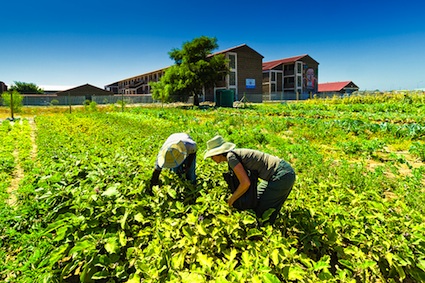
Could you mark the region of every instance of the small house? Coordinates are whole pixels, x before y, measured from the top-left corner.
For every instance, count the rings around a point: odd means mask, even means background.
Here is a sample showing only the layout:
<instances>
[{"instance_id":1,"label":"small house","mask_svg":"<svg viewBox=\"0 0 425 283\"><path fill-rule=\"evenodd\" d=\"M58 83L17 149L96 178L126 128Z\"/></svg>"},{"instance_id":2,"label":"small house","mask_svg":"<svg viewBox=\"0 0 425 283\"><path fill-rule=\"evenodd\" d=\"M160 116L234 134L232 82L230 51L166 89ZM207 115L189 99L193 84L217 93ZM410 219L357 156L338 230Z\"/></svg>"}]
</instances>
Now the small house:
<instances>
[{"instance_id":1,"label":"small house","mask_svg":"<svg viewBox=\"0 0 425 283\"><path fill-rule=\"evenodd\" d=\"M351 81L342 81L340 82L334 82L320 83L318 87L318 91L320 96L323 97L327 97L337 95L341 96L344 95L349 95L353 93L354 92L359 90L359 87Z\"/></svg>"}]
</instances>

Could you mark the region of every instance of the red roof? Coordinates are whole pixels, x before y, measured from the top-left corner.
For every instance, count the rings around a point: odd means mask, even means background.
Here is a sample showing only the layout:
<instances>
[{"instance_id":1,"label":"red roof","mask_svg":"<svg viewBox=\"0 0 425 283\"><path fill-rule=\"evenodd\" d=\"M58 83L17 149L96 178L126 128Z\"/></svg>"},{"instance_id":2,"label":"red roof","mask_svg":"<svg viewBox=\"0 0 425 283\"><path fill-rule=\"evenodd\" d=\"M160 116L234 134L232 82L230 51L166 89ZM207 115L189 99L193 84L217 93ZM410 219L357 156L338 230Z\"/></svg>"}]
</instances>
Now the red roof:
<instances>
[{"instance_id":1,"label":"red roof","mask_svg":"<svg viewBox=\"0 0 425 283\"><path fill-rule=\"evenodd\" d=\"M305 57L310 56L306 54L302 54L304 55L295 56L272 61L264 62L263 62L262 66L264 71L270 70L282 64L286 64L293 63L302 59Z\"/></svg>"},{"instance_id":2,"label":"red roof","mask_svg":"<svg viewBox=\"0 0 425 283\"><path fill-rule=\"evenodd\" d=\"M340 82L336 82L320 83L318 85L318 92L325 92L340 91L344 88L348 86L353 81L344 81Z\"/></svg>"}]
</instances>

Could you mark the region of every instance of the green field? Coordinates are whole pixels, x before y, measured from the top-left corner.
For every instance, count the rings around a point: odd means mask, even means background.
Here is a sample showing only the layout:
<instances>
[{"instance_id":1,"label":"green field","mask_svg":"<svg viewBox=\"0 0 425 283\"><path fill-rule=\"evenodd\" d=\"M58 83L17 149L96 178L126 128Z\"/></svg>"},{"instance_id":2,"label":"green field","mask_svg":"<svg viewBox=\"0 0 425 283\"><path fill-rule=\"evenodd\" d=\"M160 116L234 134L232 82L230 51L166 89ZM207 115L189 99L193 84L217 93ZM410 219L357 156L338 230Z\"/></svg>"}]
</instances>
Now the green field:
<instances>
[{"instance_id":1,"label":"green field","mask_svg":"<svg viewBox=\"0 0 425 283\"><path fill-rule=\"evenodd\" d=\"M239 108L137 106L122 108L113 106L74 109L70 114L67 108L52 107L26 108L15 115L22 118L13 122L6 120L7 108L0 108L0 282L311 282L425 282L425 94L415 93L387 94L377 96L363 96L271 104L246 104ZM292 164L297 174L297 181L274 226L259 226L252 211L239 212L227 206L228 193L222 175L228 166L203 159L206 141L218 134L241 147L256 149L281 157ZM198 144L197 170L198 182L196 186L178 179L171 171L164 170L160 178L162 185L154 187L153 196L145 194L157 152L165 139L173 132L187 132Z\"/></svg>"}]
</instances>

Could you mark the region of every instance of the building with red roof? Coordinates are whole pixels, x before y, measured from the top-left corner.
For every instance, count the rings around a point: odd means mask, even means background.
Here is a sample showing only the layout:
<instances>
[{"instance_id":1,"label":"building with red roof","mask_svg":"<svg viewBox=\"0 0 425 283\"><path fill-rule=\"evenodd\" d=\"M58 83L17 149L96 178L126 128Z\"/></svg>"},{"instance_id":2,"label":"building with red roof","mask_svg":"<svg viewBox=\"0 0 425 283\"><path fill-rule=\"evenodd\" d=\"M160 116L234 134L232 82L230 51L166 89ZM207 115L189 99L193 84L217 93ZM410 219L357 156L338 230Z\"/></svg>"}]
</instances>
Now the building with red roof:
<instances>
[{"instance_id":1,"label":"building with red roof","mask_svg":"<svg viewBox=\"0 0 425 283\"><path fill-rule=\"evenodd\" d=\"M340 82L335 82L319 83L318 87L318 91L320 95L321 96L325 96L342 95L346 94L349 95L354 92L359 90L359 87L351 81L342 81Z\"/></svg>"},{"instance_id":2,"label":"building with red roof","mask_svg":"<svg viewBox=\"0 0 425 283\"><path fill-rule=\"evenodd\" d=\"M296 56L265 62L262 65L263 78L262 87L263 95L270 95L270 99L275 99L280 96L286 99L295 98L300 98L302 99L317 93L318 89L318 67L319 63L307 54Z\"/></svg>"},{"instance_id":3,"label":"building with red roof","mask_svg":"<svg viewBox=\"0 0 425 283\"><path fill-rule=\"evenodd\" d=\"M224 54L229 63L230 72L212 87L203 89L201 101L216 101L216 97L225 90L230 91L234 93L234 100L241 100L244 96L247 101L254 102L262 102L263 96L267 95L269 100L284 99L305 99L311 97L318 92L318 69L319 63L307 54L284 58L271 61L263 62L263 56L255 50L245 44L241 44L209 55L211 57L220 54ZM158 82L169 66L161 69L121 80L105 86L105 89L117 94L132 95L142 95L151 96L151 91L150 82Z\"/></svg>"},{"instance_id":4,"label":"building with red roof","mask_svg":"<svg viewBox=\"0 0 425 283\"><path fill-rule=\"evenodd\" d=\"M205 89L202 100L211 101L215 101L215 94L220 91L225 90L232 90L234 94L234 100L240 100L244 95L250 102L262 102L262 64L263 56L246 44L243 44L230 48L209 55L214 56L223 53L228 60L230 71L228 75L224 76L222 81L217 83L214 87ZM111 91L116 94L135 94L147 95L151 93L150 82L155 82L159 81L169 67L166 67L161 69L121 80L105 86L105 89Z\"/></svg>"},{"instance_id":5,"label":"building with red roof","mask_svg":"<svg viewBox=\"0 0 425 283\"><path fill-rule=\"evenodd\" d=\"M0 94L8 90L8 88L6 84L4 82L0 81Z\"/></svg>"}]
</instances>

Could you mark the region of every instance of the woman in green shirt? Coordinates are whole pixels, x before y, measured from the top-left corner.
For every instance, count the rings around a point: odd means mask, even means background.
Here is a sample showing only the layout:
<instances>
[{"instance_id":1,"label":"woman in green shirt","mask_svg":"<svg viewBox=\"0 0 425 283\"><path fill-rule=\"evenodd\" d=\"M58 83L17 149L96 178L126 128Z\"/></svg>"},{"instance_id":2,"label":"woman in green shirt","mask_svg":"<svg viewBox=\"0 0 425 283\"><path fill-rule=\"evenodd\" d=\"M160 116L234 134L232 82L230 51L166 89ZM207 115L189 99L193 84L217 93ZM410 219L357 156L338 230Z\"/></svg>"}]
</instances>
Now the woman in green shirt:
<instances>
[{"instance_id":1,"label":"woman in green shirt","mask_svg":"<svg viewBox=\"0 0 425 283\"><path fill-rule=\"evenodd\" d=\"M287 198L292 188L295 181L295 172L289 163L277 157L257 150L247 149L236 149L235 143L225 142L221 136L216 136L207 142L207 151L205 154L204 159L211 157L216 163L227 162L230 168L233 170L239 181L239 186L227 201L230 206L241 196L247 191L250 185L250 181L246 171L247 170L257 171L259 178L264 180L257 185L258 197L258 206L254 209L258 218L261 218L268 209L273 208L274 210L269 219L270 224L274 222L283 204Z\"/></svg>"}]
</instances>

